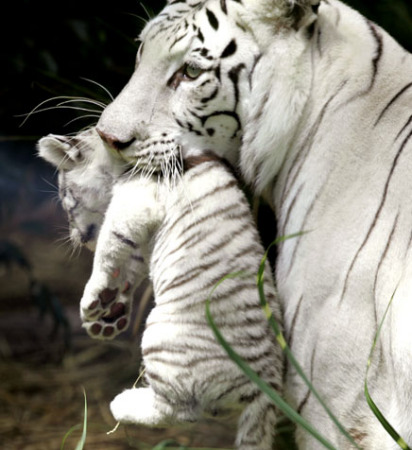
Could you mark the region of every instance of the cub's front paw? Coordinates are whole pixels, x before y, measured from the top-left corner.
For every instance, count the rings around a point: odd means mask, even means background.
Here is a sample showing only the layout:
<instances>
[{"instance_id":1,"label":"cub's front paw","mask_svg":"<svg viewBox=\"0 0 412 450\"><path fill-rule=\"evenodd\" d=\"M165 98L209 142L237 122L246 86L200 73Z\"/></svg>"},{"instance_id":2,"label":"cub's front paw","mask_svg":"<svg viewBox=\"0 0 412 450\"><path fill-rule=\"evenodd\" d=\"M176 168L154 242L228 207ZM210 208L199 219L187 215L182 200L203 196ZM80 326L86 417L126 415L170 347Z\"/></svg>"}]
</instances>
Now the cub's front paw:
<instances>
[{"instance_id":1,"label":"cub's front paw","mask_svg":"<svg viewBox=\"0 0 412 450\"><path fill-rule=\"evenodd\" d=\"M83 323L83 326L91 337L99 339L113 339L119 334L127 329L129 325L131 312L130 311L130 306L131 302L129 300L125 303L120 300L110 306L110 310L94 320L88 321Z\"/></svg>"},{"instance_id":2,"label":"cub's front paw","mask_svg":"<svg viewBox=\"0 0 412 450\"><path fill-rule=\"evenodd\" d=\"M110 277L105 274L93 275L87 284L82 298L80 303L81 309L81 317L84 327L91 337L103 339L112 339L127 328L130 320L133 291L130 283L124 282L115 271Z\"/></svg>"},{"instance_id":3,"label":"cub's front paw","mask_svg":"<svg viewBox=\"0 0 412 450\"><path fill-rule=\"evenodd\" d=\"M111 288L107 287L90 289L87 285L85 291L80 303L81 307L81 317L83 321L90 321L102 316L109 311L111 307L116 301L118 296L119 290L118 288Z\"/></svg>"}]
</instances>

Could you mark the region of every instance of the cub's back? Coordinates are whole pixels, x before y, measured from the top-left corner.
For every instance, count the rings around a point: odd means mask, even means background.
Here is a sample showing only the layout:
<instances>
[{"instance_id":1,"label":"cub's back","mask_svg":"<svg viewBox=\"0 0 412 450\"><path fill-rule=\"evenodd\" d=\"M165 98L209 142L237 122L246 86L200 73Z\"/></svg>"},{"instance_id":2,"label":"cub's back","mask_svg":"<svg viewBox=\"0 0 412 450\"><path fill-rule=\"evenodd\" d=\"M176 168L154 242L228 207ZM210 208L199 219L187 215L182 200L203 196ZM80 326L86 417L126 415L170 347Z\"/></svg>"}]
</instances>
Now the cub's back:
<instances>
[{"instance_id":1,"label":"cub's back","mask_svg":"<svg viewBox=\"0 0 412 450\"><path fill-rule=\"evenodd\" d=\"M225 275L236 272L242 272L243 276L225 282L218 292L228 291L229 296L231 287L237 290L243 285L243 293L257 300L257 290L255 280L264 251L245 195L239 186L237 178L228 166L221 159L213 158L195 165L186 171L176 187L165 194L166 217L156 236L152 257L152 272L157 304L165 303L181 297L180 307L184 308L196 296L200 301L204 301L214 287ZM273 279L268 266L266 276L270 300L274 296ZM179 307L176 301L173 307Z\"/></svg>"}]
</instances>

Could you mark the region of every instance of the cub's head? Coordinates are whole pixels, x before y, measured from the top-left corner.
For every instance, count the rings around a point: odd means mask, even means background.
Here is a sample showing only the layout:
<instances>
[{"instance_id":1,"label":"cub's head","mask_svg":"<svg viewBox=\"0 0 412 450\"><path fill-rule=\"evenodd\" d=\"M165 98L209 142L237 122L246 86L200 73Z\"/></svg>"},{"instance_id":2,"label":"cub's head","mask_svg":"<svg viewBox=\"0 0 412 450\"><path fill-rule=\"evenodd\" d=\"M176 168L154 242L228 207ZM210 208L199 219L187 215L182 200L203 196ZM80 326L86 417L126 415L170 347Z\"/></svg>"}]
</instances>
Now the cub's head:
<instances>
[{"instance_id":1,"label":"cub's head","mask_svg":"<svg viewBox=\"0 0 412 450\"><path fill-rule=\"evenodd\" d=\"M127 159L138 153L153 158L159 153L163 154L171 148L182 149L184 156L195 156L210 148L233 163L238 162L238 152L245 126L247 126L254 72L265 54L270 52L274 33L288 33L313 15L311 4L320 0L170 0L160 14L148 23L140 36L141 44L137 57L135 72L127 85L115 100L104 111L97 126L97 131L106 144ZM265 92L256 94L261 102L265 101ZM266 92L269 85L265 82Z\"/></svg>"},{"instance_id":2,"label":"cub's head","mask_svg":"<svg viewBox=\"0 0 412 450\"><path fill-rule=\"evenodd\" d=\"M106 151L101 140L93 128L74 136L61 136L51 134L41 139L38 143L38 152L39 156L54 165L58 171L59 194L63 208L68 216L70 227L70 237L75 246L84 245L94 251L98 234L103 221L104 215L112 196L112 187L115 180L124 170L124 165Z\"/></svg>"}]
</instances>

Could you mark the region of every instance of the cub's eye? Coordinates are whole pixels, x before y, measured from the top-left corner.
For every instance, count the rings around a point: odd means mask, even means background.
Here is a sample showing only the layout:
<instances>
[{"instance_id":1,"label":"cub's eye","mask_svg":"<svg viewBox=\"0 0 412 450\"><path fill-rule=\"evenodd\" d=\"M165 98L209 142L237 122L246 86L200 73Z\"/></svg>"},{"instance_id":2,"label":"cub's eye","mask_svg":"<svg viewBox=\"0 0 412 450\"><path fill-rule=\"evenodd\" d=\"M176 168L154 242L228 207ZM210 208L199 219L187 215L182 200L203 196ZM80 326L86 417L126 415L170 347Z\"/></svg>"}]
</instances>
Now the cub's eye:
<instances>
[{"instance_id":1,"label":"cub's eye","mask_svg":"<svg viewBox=\"0 0 412 450\"><path fill-rule=\"evenodd\" d=\"M195 79L199 77L203 72L203 70L199 67L193 65L187 64L186 64L183 69L183 74L190 79Z\"/></svg>"}]
</instances>

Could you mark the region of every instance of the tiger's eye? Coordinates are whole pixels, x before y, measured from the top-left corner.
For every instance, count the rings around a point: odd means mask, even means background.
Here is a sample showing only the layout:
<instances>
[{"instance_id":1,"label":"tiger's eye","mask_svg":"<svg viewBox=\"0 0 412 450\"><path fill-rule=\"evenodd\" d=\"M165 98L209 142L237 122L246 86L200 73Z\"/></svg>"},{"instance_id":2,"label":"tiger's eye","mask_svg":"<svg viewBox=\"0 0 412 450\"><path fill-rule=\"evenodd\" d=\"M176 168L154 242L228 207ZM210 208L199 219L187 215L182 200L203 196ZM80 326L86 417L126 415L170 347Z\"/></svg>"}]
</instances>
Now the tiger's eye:
<instances>
[{"instance_id":1,"label":"tiger's eye","mask_svg":"<svg viewBox=\"0 0 412 450\"><path fill-rule=\"evenodd\" d=\"M203 72L204 71L200 68L199 67L188 64L184 67L184 75L191 79L195 79L199 77Z\"/></svg>"}]
</instances>

